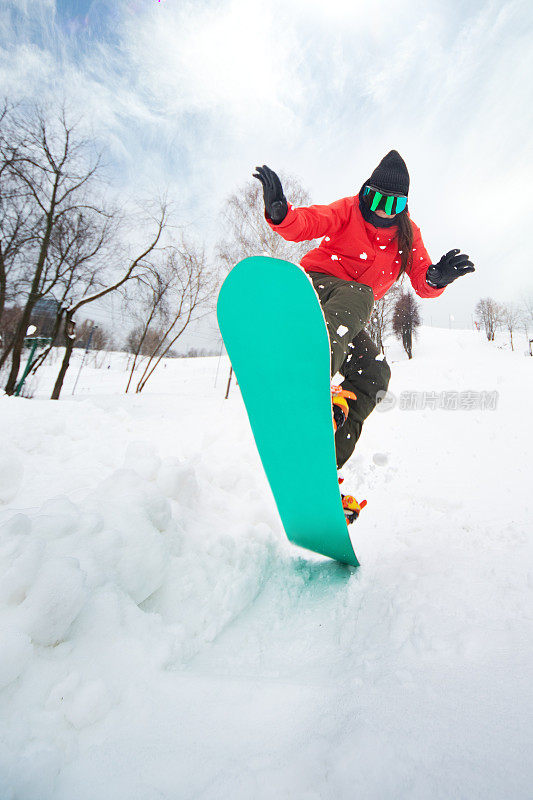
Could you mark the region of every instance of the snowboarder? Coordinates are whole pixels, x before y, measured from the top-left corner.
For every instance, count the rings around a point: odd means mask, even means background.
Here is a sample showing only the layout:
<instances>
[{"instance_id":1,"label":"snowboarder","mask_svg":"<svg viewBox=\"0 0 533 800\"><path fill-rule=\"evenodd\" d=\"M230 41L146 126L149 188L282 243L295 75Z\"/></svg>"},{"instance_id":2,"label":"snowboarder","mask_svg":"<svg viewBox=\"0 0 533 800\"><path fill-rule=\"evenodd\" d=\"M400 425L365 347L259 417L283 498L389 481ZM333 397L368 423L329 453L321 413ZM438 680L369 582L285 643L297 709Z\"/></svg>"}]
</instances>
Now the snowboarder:
<instances>
[{"instance_id":1,"label":"snowboarder","mask_svg":"<svg viewBox=\"0 0 533 800\"><path fill-rule=\"evenodd\" d=\"M341 199L331 204L295 208L286 199L279 176L267 166L257 167L253 176L262 182L266 222L287 241L299 242L324 237L319 245L304 256L300 264L310 276L322 306L329 332L331 351L332 397L337 465L339 470L352 454L363 424L387 389L391 371L385 359L364 329L371 316L373 306L404 273L408 275L414 290L422 298L438 297L453 280L475 270L472 261L457 249L449 250L436 264L432 264L421 237L420 230L411 220L407 204L410 178L405 162L396 150L390 150L363 185L357 195ZM350 515L343 496L347 520ZM359 513L355 507L352 519Z\"/></svg>"}]
</instances>

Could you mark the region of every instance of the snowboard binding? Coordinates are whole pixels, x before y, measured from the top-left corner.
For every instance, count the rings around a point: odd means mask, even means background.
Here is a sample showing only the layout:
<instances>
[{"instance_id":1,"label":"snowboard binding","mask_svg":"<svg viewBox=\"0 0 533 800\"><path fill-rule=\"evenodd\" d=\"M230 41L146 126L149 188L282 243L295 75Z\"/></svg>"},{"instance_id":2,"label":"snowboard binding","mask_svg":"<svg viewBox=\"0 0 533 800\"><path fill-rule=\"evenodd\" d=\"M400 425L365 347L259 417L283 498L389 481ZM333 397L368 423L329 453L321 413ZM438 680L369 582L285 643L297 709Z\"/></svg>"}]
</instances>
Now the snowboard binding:
<instances>
[{"instance_id":1,"label":"snowboard binding","mask_svg":"<svg viewBox=\"0 0 533 800\"><path fill-rule=\"evenodd\" d=\"M361 510L367 505L367 501L363 500L359 503L353 496L341 494L342 502L347 524L348 525L352 524L358 517Z\"/></svg>"},{"instance_id":2,"label":"snowboard binding","mask_svg":"<svg viewBox=\"0 0 533 800\"><path fill-rule=\"evenodd\" d=\"M367 504L366 499L359 502L351 495L345 495L341 493L342 504L347 524L348 525L352 524L358 517L360 512ZM343 483L344 478L340 477L338 479L339 485Z\"/></svg>"},{"instance_id":3,"label":"snowboard binding","mask_svg":"<svg viewBox=\"0 0 533 800\"><path fill-rule=\"evenodd\" d=\"M341 386L337 386L331 385L332 400L333 420L334 433L335 432L344 425L349 413L348 399L356 400L357 398L354 392L347 390L343 390Z\"/></svg>"}]
</instances>

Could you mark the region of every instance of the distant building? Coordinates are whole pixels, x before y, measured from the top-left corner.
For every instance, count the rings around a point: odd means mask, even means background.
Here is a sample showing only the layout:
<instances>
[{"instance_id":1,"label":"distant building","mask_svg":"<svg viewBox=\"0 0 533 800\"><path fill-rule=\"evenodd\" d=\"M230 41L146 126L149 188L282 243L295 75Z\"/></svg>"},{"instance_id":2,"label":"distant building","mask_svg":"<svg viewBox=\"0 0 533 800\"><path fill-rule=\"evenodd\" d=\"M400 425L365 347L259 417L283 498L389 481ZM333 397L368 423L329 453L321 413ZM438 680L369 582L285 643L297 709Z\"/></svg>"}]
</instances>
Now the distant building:
<instances>
[{"instance_id":1,"label":"distant building","mask_svg":"<svg viewBox=\"0 0 533 800\"><path fill-rule=\"evenodd\" d=\"M36 326L37 330L35 335L43 337L52 337L54 326L60 306L57 300L45 297L37 301L33 310L31 318L31 323Z\"/></svg>"}]
</instances>

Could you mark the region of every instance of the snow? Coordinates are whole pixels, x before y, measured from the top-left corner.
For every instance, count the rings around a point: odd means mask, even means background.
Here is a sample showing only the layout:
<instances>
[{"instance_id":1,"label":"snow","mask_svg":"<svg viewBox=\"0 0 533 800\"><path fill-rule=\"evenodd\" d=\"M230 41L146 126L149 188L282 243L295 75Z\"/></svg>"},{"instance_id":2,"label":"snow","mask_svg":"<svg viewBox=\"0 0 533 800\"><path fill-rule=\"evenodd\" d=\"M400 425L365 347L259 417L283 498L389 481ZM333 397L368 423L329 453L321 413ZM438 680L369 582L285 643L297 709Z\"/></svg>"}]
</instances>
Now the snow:
<instances>
[{"instance_id":1,"label":"snow","mask_svg":"<svg viewBox=\"0 0 533 800\"><path fill-rule=\"evenodd\" d=\"M532 637L530 616L533 585L530 398L533 360L470 331L423 328L410 362L396 342L386 348L392 371L390 393L498 391L497 409L448 410L432 406L406 412L399 401L370 416L351 460L344 466L344 491L369 502L352 532L361 567L356 571L293 547L285 539L259 462L237 387L225 402L226 361L214 386L218 359L169 359L142 395L121 395L126 381L124 357L114 356L100 368L84 367L75 397L70 394L77 371L75 363L61 402L46 400L54 373L45 369L34 400L0 397L0 797L4 800L80 800L190 798L471 798L526 800L531 786ZM315 490L301 479L302 502Z\"/></svg>"},{"instance_id":2,"label":"snow","mask_svg":"<svg viewBox=\"0 0 533 800\"><path fill-rule=\"evenodd\" d=\"M3 449L0 453L0 509L3 503L8 503L16 495L22 479L23 473L23 465L16 453L7 443L3 442Z\"/></svg>"}]
</instances>

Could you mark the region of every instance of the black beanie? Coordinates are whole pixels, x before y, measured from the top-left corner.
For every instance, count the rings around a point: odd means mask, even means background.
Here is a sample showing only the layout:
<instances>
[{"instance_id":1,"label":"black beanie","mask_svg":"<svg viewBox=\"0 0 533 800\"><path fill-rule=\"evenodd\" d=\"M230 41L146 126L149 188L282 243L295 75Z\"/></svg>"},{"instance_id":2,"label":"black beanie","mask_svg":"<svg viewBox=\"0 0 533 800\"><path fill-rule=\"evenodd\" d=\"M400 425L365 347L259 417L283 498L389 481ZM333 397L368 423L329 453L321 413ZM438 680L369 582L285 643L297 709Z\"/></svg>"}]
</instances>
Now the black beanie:
<instances>
[{"instance_id":1,"label":"black beanie","mask_svg":"<svg viewBox=\"0 0 533 800\"><path fill-rule=\"evenodd\" d=\"M366 183L381 189L384 193L389 192L407 195L409 188L409 174L405 162L396 150L391 150L381 161L372 174L370 178Z\"/></svg>"}]
</instances>

